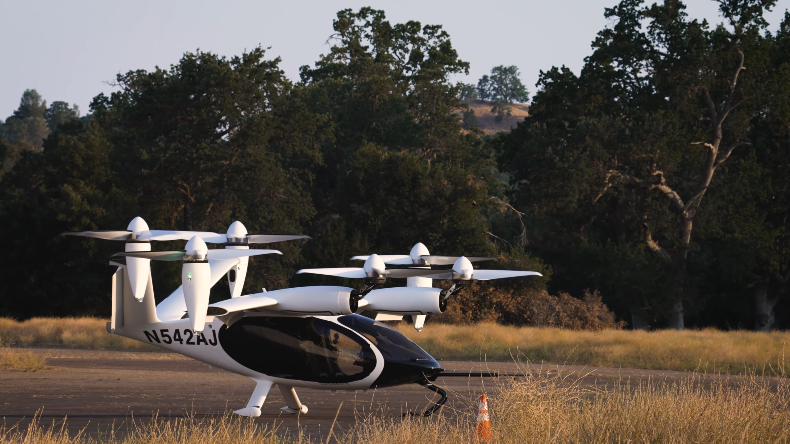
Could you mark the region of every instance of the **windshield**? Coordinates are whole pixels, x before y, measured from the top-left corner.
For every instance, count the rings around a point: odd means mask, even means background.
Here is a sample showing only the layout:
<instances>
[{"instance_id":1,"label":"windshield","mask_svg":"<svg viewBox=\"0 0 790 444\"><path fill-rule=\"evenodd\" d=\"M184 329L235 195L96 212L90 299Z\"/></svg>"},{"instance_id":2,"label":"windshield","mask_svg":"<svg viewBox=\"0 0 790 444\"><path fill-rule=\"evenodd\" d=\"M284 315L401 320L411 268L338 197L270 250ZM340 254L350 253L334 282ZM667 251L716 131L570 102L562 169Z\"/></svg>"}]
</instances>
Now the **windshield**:
<instances>
[{"instance_id":1,"label":"windshield","mask_svg":"<svg viewBox=\"0 0 790 444\"><path fill-rule=\"evenodd\" d=\"M311 317L305 318L275 317L250 317L239 320L230 327L223 326L218 335L223 348L233 359L250 369L272 376L298 380L337 383L349 382L362 379L371 373L375 367L375 357L368 344L347 328L328 321Z\"/></svg>"},{"instance_id":2,"label":"windshield","mask_svg":"<svg viewBox=\"0 0 790 444\"><path fill-rule=\"evenodd\" d=\"M392 361L435 361L430 355L413 342L400 333L382 323L373 320L353 313L352 315L340 316L337 321L364 336L380 350L385 360Z\"/></svg>"}]
</instances>

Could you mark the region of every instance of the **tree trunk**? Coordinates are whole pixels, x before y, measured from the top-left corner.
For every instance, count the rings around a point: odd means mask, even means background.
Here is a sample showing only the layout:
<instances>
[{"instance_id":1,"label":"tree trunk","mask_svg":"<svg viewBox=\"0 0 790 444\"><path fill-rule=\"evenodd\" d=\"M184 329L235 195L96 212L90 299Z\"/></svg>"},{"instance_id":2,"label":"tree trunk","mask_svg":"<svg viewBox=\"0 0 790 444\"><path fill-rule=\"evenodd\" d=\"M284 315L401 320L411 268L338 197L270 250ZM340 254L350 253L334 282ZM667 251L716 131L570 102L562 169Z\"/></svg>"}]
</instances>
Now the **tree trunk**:
<instances>
[{"instance_id":1,"label":"tree trunk","mask_svg":"<svg viewBox=\"0 0 790 444\"><path fill-rule=\"evenodd\" d=\"M683 330L685 327L683 301L683 297L685 290L686 267L689 249L691 241L691 236L693 225L693 214L696 210L694 209L691 215L684 216L681 232L681 249L674 257L676 264L674 298L672 309L669 318L669 327L673 329Z\"/></svg>"},{"instance_id":2,"label":"tree trunk","mask_svg":"<svg viewBox=\"0 0 790 444\"><path fill-rule=\"evenodd\" d=\"M678 300L673 303L672 311L669 317L669 327L673 329L682 330L685 328L684 319L684 313L682 300Z\"/></svg>"},{"instance_id":3,"label":"tree trunk","mask_svg":"<svg viewBox=\"0 0 790 444\"><path fill-rule=\"evenodd\" d=\"M650 330L651 328L650 324L644 319L643 314L643 310L633 307L630 310L632 322L631 322L633 330Z\"/></svg>"},{"instance_id":4,"label":"tree trunk","mask_svg":"<svg viewBox=\"0 0 790 444\"><path fill-rule=\"evenodd\" d=\"M769 298L767 285L757 285L754 290L755 314L755 331L762 331L766 332L771 330L774 324L775 316L773 309L778 301L778 297L773 298Z\"/></svg>"}]
</instances>

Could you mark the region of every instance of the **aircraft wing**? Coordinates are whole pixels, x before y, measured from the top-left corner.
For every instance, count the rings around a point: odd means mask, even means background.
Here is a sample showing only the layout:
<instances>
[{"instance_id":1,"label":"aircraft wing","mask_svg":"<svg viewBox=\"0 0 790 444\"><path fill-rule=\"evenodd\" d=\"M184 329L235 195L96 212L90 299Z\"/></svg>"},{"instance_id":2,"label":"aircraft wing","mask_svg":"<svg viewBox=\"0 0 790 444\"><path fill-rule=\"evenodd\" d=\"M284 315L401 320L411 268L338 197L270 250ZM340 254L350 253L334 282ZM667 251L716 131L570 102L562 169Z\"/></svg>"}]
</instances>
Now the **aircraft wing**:
<instances>
[{"instance_id":1,"label":"aircraft wing","mask_svg":"<svg viewBox=\"0 0 790 444\"><path fill-rule=\"evenodd\" d=\"M259 293L251 295L247 295L225 300L209 305L209 308L213 307L224 310L227 312L236 312L245 310L249 310L276 305L278 303L275 299L265 296L265 293Z\"/></svg>"}]
</instances>

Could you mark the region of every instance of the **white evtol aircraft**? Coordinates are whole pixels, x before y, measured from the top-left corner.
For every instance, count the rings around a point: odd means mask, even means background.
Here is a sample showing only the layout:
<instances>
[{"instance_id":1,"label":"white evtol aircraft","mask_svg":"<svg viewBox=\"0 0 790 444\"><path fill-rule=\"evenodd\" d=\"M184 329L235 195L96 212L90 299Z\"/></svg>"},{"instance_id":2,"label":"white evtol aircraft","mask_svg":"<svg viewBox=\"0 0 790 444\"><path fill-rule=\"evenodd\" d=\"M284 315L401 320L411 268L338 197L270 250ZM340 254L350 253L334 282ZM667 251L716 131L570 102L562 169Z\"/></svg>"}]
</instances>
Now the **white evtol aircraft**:
<instances>
[{"instance_id":1,"label":"white evtol aircraft","mask_svg":"<svg viewBox=\"0 0 790 444\"><path fill-rule=\"evenodd\" d=\"M300 270L304 272L365 279L365 285L361 291L346 287L332 286L299 287L240 296L249 256L281 253L276 250L249 250L248 243L266 243L309 238L301 235L249 235L241 222L233 222L226 235L210 232L152 231L139 216L133 220L126 231L91 231L66 234L128 242L126 251L113 256L110 264L117 267L112 279L112 317L107 326L109 332L151 344L253 379L257 384L246 407L235 411L239 415L257 417L272 385L278 386L287 404L282 410L288 413L308 413L293 388L298 387L333 390L357 390L417 383L440 394L442 399L424 413L426 417L440 408L447 398L445 392L431 383L439 376L467 376L475 374L445 372L434 358L400 333L378 322L354 313L361 307L382 313L424 315L443 312L446 305L447 291L421 286L371 290L388 277L422 278L426 276L464 282L474 279L486 279L540 274L533 272L505 272L489 275L492 270L473 270L469 258L455 258L453 270L431 270L424 267L439 262L438 256L418 264L423 268L386 270L384 257L370 255L362 268ZM155 303L149 265L150 260L182 261L182 285L160 304ZM231 298L209 305L209 291L226 274L231 285ZM184 251L150 251L150 240L189 239ZM208 249L206 243L225 243L225 249Z\"/></svg>"}]
</instances>

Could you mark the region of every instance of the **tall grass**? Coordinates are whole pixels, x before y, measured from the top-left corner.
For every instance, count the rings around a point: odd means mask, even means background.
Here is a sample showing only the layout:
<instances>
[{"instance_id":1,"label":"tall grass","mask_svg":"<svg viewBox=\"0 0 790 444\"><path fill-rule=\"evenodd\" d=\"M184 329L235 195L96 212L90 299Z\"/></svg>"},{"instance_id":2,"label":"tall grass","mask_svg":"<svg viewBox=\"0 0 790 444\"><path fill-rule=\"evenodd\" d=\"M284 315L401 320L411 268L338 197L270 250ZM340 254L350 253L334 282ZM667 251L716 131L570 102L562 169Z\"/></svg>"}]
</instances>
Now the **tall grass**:
<instances>
[{"instance_id":1,"label":"tall grass","mask_svg":"<svg viewBox=\"0 0 790 444\"><path fill-rule=\"evenodd\" d=\"M152 351L156 351L160 349L141 342L108 333L105 326L107 321L102 319L83 317L81 318L34 318L21 322L7 318L0 318L0 342L15 347L48 347L103 350Z\"/></svg>"},{"instance_id":2,"label":"tall grass","mask_svg":"<svg viewBox=\"0 0 790 444\"><path fill-rule=\"evenodd\" d=\"M428 324L423 331L418 333L408 323L399 323L394 326L434 356L445 359L466 360L512 361L514 357L532 362L647 369L744 373L752 372L773 374L780 372L784 362L785 345L790 346L790 333L780 332L719 331L711 329L678 331L668 330L650 332L621 330L585 331L530 327L519 328L489 323L466 325ZM51 347L108 350L146 351L161 350L147 344L107 333L104 320L93 318L35 318L22 322L0 317L0 343L14 347Z\"/></svg>"},{"instance_id":3,"label":"tall grass","mask_svg":"<svg viewBox=\"0 0 790 444\"><path fill-rule=\"evenodd\" d=\"M609 390L595 390L556 376L531 376L519 381L501 381L488 394L494 443L611 443L634 442L689 443L780 443L790 441L790 392L786 379L740 378L737 384L723 378L709 387L702 386L699 375L691 374L688 378L673 384L657 381L647 381L631 387L624 381ZM432 418L402 418L382 413L358 417L356 425L342 433L335 427L335 435L340 443L380 444L432 443L455 444L475 442L476 403L473 399L455 404L455 413L447 406ZM156 418L125 431L124 438L114 434L100 437L103 443L211 443L253 442L257 443L322 442L316 439L309 441L303 431L296 430L287 438L279 434L284 432L245 418L223 416L198 420L191 418L163 421ZM0 429L0 444L90 442L98 442L84 433L70 437L62 425L42 426L36 421L24 429Z\"/></svg>"},{"instance_id":4,"label":"tall grass","mask_svg":"<svg viewBox=\"0 0 790 444\"><path fill-rule=\"evenodd\" d=\"M47 369L46 360L46 356L26 350L19 350L8 347L0 347L0 369L14 369L23 370L26 372L32 372Z\"/></svg>"},{"instance_id":5,"label":"tall grass","mask_svg":"<svg viewBox=\"0 0 790 444\"><path fill-rule=\"evenodd\" d=\"M130 427L124 427L117 430L108 430L105 435L89 436L84 429L71 436L67 430L66 421L44 427L39 418L34 418L27 427L3 426L0 430L0 444L26 444L30 443L51 444L81 443L126 444L203 444L207 443L224 444L249 443L272 444L281 444L297 442L293 439L277 434L277 429L264 424L258 424L248 418L225 416L198 418L191 417L166 420L155 417L148 421L137 421Z\"/></svg>"},{"instance_id":6,"label":"tall grass","mask_svg":"<svg viewBox=\"0 0 790 444\"><path fill-rule=\"evenodd\" d=\"M733 386L725 379L708 388L703 387L696 375L691 376L675 385L652 380L633 387L624 382L607 391L591 390L557 377L530 377L511 386L503 384L489 394L489 408L495 443L620 443L624 442L699 443L715 443L736 442L747 443L790 442L790 391L784 378L777 387L772 387L766 379L752 378ZM475 405L465 407L468 413L460 417L440 416L429 421L374 418L351 430L345 438L345 442L384 444L396 444L413 442L430 443L475 443Z\"/></svg>"},{"instance_id":7,"label":"tall grass","mask_svg":"<svg viewBox=\"0 0 790 444\"><path fill-rule=\"evenodd\" d=\"M790 333L780 332L721 331L712 329L679 331L667 330L649 332L624 330L584 331L529 327L518 328L489 323L464 326L456 325L428 324L422 332L416 332L409 324L401 323L395 327L434 356L445 359L507 361L517 358L539 363L560 363L596 366L691 371L695 370L732 373L765 372L771 374L781 372L784 364L785 343L790 345Z\"/></svg>"}]
</instances>

